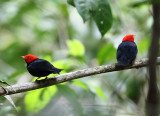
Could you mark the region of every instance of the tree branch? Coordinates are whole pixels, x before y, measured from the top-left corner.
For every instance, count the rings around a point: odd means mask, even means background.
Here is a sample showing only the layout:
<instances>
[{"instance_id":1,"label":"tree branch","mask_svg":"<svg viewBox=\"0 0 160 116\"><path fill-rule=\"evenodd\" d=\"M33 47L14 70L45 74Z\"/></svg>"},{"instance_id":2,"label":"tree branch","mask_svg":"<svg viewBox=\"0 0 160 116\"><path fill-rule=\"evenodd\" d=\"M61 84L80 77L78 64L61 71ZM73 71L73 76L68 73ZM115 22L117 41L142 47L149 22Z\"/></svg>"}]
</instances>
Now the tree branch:
<instances>
[{"instance_id":1,"label":"tree branch","mask_svg":"<svg viewBox=\"0 0 160 116\"><path fill-rule=\"evenodd\" d=\"M77 71L64 74L59 75L51 78L49 78L46 80L41 80L37 82L31 82L23 84L19 84L5 87L0 87L0 96L8 95L13 94L24 92L41 88L47 87L53 85L54 85L68 81L75 79L84 77L88 76L93 75L104 73L116 71L131 69L136 68L146 67L148 64L148 58L146 58L139 60L135 61L135 62L132 66L124 67L116 67L116 65L115 64L111 64L102 66L92 67L94 68L89 68ZM160 65L160 57L159 58L158 56L156 65Z\"/></svg>"}]
</instances>

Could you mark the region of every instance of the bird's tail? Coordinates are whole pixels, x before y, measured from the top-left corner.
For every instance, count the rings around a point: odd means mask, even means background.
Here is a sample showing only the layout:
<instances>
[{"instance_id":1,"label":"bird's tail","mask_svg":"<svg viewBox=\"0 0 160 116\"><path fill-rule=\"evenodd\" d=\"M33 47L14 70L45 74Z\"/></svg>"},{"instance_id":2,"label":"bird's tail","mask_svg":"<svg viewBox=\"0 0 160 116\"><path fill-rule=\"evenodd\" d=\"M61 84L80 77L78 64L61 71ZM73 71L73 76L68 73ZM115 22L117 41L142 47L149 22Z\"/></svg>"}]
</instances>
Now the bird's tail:
<instances>
[{"instance_id":1,"label":"bird's tail","mask_svg":"<svg viewBox=\"0 0 160 116\"><path fill-rule=\"evenodd\" d=\"M55 68L53 72L53 74L60 74L61 71L65 69L61 69Z\"/></svg>"}]
</instances>

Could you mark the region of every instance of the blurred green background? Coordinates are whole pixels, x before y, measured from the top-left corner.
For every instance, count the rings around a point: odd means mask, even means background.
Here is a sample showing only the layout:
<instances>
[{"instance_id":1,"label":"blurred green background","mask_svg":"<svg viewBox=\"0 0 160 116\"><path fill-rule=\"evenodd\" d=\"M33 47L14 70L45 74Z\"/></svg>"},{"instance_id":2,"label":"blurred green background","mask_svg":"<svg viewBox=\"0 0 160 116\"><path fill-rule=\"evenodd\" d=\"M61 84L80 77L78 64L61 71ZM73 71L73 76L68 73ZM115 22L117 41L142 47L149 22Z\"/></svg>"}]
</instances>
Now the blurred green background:
<instances>
[{"instance_id":1,"label":"blurred green background","mask_svg":"<svg viewBox=\"0 0 160 116\"><path fill-rule=\"evenodd\" d=\"M139 50L137 59L147 57L151 32L152 22L151 6L142 0L108 0L111 9L112 17L105 18L113 24L108 26L105 35L102 31L103 39L97 26L96 17L91 17L86 21L84 20L83 13L80 15L76 8L68 4L66 0L0 0L0 80L6 81L10 84L21 84L35 80L27 71L25 61L20 56L28 54L33 54L38 57L45 59L53 63L54 66L63 69L62 73L65 73L86 68L101 65L116 63L116 50L122 39L127 34L134 34L137 45ZM146 68L141 68L139 69L135 69L109 73L92 76L71 81L61 84L24 93L12 95L11 96L15 104L18 111L16 111L9 101L2 97L0 99L0 116L132 116L144 116L145 101L147 90L147 83ZM72 2L72 0L67 1ZM50 75L51 77L55 75Z\"/></svg>"}]
</instances>

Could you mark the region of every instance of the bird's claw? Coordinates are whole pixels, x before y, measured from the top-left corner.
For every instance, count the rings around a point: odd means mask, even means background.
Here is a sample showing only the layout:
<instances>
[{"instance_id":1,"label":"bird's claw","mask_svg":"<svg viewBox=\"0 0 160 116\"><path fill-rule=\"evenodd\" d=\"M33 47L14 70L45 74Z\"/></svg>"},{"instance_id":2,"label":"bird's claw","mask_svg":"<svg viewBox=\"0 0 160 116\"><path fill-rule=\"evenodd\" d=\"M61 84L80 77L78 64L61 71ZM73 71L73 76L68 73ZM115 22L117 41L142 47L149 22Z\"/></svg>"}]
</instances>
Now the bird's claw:
<instances>
[{"instance_id":1,"label":"bird's claw","mask_svg":"<svg viewBox=\"0 0 160 116\"><path fill-rule=\"evenodd\" d=\"M48 79L47 75L45 79L45 80Z\"/></svg>"}]
</instances>

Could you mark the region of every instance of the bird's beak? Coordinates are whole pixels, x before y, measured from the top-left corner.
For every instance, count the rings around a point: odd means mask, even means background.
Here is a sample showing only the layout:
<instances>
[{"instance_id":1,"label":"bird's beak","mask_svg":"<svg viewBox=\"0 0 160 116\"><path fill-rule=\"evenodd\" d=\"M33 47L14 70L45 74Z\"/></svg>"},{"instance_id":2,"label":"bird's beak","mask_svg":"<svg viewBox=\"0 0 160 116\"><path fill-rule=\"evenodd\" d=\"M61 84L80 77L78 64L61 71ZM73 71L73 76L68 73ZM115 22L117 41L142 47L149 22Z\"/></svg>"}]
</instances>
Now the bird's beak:
<instances>
[{"instance_id":1,"label":"bird's beak","mask_svg":"<svg viewBox=\"0 0 160 116\"><path fill-rule=\"evenodd\" d=\"M26 57L22 56L20 56L24 59Z\"/></svg>"}]
</instances>

